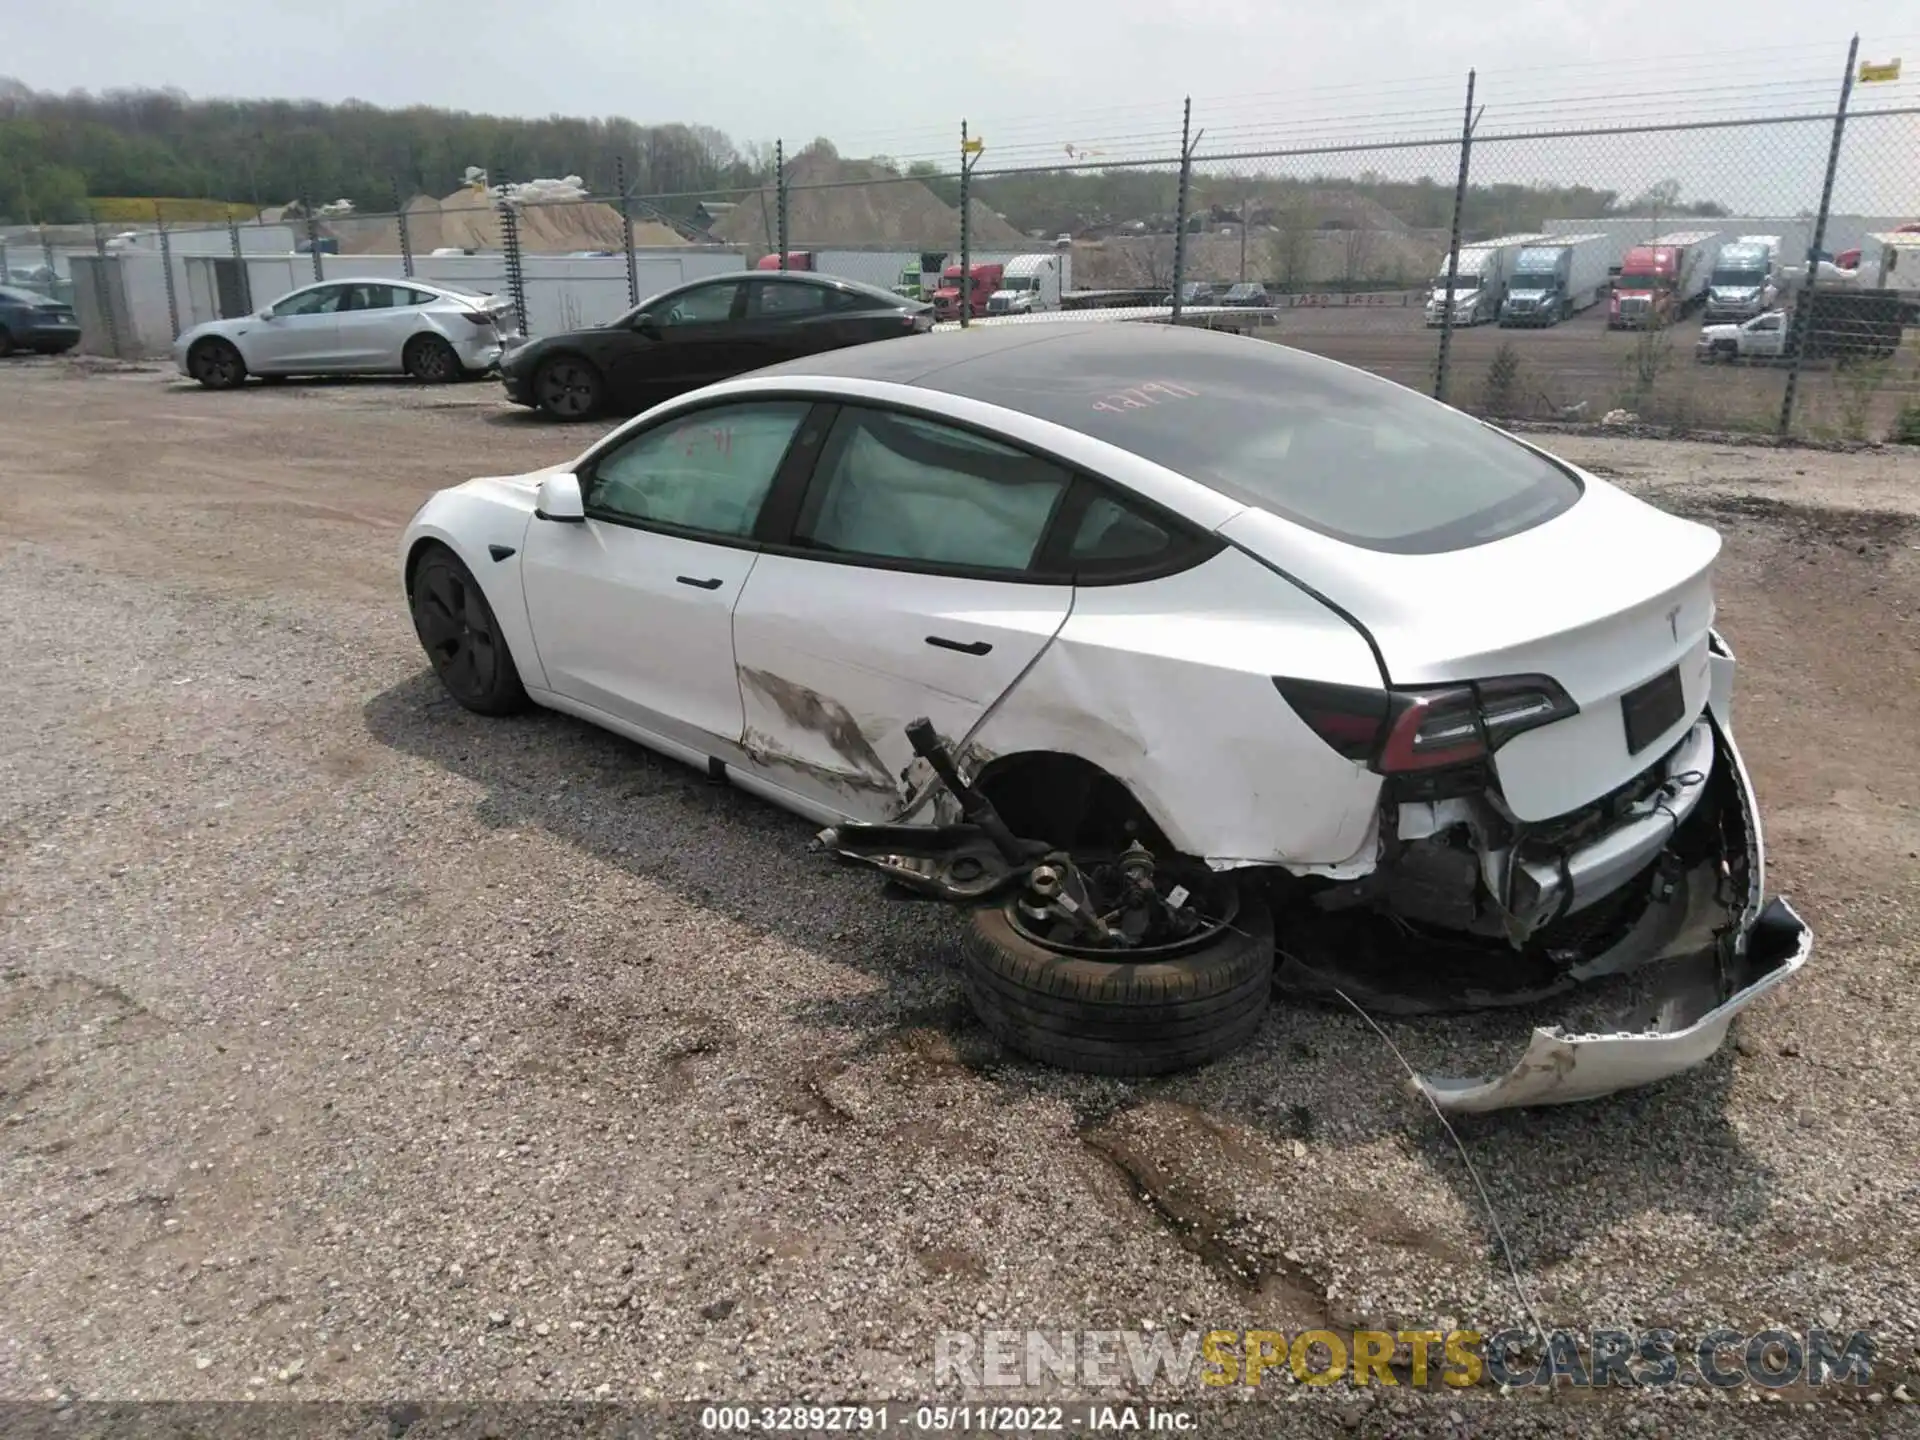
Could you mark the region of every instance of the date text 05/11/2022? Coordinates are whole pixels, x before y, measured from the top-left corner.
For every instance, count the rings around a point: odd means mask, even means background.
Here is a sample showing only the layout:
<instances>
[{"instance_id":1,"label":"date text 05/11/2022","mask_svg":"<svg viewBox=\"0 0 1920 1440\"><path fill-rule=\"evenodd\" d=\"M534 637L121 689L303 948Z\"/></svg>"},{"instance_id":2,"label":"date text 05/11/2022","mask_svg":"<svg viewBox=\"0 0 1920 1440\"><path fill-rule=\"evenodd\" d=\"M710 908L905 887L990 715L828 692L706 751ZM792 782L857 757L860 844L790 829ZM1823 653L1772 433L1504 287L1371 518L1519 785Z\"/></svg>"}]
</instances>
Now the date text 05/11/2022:
<instances>
[{"instance_id":1,"label":"date text 05/11/2022","mask_svg":"<svg viewBox=\"0 0 1920 1440\"><path fill-rule=\"evenodd\" d=\"M1191 1433L1197 1418L1186 1409L1148 1405L1087 1403L1081 1404L989 1405L720 1405L703 1407L700 1416L701 1429L715 1433L862 1433L896 1431L923 1434L1010 1433Z\"/></svg>"}]
</instances>

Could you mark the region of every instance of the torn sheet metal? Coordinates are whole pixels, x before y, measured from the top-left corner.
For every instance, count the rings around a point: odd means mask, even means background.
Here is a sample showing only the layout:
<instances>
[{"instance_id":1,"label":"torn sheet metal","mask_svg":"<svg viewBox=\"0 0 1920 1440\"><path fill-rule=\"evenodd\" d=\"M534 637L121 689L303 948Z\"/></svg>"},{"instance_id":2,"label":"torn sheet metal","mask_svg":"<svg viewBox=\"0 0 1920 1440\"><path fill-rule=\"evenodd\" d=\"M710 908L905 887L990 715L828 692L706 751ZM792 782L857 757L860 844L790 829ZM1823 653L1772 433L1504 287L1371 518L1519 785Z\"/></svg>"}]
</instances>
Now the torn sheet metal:
<instances>
[{"instance_id":1,"label":"torn sheet metal","mask_svg":"<svg viewBox=\"0 0 1920 1440\"><path fill-rule=\"evenodd\" d=\"M1722 992L1716 955L1708 950L1674 963L1672 981L1648 1007L1645 1024L1614 1033L1567 1035L1556 1027L1536 1029L1527 1051L1511 1070L1497 1079L1453 1079L1422 1076L1410 1084L1446 1112L1468 1113L1587 1100L1665 1080L1706 1060L1720 1048L1734 1016L1797 971L1812 952L1812 931L1786 901L1771 901L1750 933L1745 954L1737 958L1739 986L1720 1004L1710 1003Z\"/></svg>"}]
</instances>

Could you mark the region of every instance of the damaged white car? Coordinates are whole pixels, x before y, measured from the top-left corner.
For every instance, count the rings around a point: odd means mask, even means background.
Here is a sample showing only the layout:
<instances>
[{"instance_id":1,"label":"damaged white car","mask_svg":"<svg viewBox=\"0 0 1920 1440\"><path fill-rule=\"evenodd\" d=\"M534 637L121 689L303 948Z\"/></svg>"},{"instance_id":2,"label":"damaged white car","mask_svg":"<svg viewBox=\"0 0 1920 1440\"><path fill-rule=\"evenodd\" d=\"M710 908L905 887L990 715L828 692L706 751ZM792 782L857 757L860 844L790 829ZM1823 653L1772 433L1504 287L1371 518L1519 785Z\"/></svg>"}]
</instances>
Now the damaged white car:
<instances>
[{"instance_id":1,"label":"damaged white car","mask_svg":"<svg viewBox=\"0 0 1920 1440\"><path fill-rule=\"evenodd\" d=\"M1186 328L1063 322L901 338L796 362L685 395L619 428L571 464L528 476L476 479L432 497L406 529L401 560L419 639L453 697L484 714L535 702L584 717L818 821L828 850L973 910L965 982L983 1022L1010 1047L1055 1064L1126 1076L1162 1072L1219 1057L1254 1033L1275 988L1402 1012L1533 1001L1598 977L1646 966L1654 1000L1606 1034L1542 1031L1506 1076L1421 1079L1436 1104L1461 1111L1576 1100L1673 1075L1716 1050L1734 1014L1805 962L1811 933L1782 901L1765 906L1758 814L1729 726L1735 659L1713 630L1714 531L1661 512L1505 433L1375 376L1270 343Z\"/></svg>"}]
</instances>

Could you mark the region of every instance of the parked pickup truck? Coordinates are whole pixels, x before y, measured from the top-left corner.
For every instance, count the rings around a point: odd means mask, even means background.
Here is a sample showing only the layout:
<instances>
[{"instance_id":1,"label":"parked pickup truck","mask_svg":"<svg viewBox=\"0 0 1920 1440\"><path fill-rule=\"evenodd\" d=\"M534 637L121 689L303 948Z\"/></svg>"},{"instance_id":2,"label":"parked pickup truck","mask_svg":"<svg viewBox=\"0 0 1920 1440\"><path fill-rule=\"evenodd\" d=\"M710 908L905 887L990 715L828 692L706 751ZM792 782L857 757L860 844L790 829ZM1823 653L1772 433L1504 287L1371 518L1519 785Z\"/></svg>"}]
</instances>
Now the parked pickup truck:
<instances>
[{"instance_id":1,"label":"parked pickup truck","mask_svg":"<svg viewBox=\"0 0 1920 1440\"><path fill-rule=\"evenodd\" d=\"M1902 298L1897 290L1821 290L1801 297L1804 355L1808 359L1832 359L1842 363L1892 357L1900 345L1905 317ZM1757 363L1781 362L1793 356L1795 311L1777 309L1737 324L1719 324L1703 326L1695 351L1697 360Z\"/></svg>"}]
</instances>

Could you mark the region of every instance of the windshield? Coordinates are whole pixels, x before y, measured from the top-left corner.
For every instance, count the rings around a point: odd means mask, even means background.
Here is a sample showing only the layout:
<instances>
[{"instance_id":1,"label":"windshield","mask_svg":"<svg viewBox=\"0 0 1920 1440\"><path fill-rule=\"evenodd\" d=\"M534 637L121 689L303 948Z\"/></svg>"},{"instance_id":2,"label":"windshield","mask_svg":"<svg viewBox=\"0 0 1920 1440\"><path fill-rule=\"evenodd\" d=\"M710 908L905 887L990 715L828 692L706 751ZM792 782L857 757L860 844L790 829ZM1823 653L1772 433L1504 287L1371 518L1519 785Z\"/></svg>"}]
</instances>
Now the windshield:
<instances>
[{"instance_id":1,"label":"windshield","mask_svg":"<svg viewBox=\"0 0 1920 1440\"><path fill-rule=\"evenodd\" d=\"M1713 270L1709 284L1716 287L1731 287L1758 288L1766 283L1766 270L1759 268L1745 268L1723 267Z\"/></svg>"},{"instance_id":2,"label":"windshield","mask_svg":"<svg viewBox=\"0 0 1920 1440\"><path fill-rule=\"evenodd\" d=\"M1514 288L1533 290L1551 288L1557 283L1557 275L1553 270L1545 271L1522 271L1515 274L1512 283Z\"/></svg>"},{"instance_id":3,"label":"windshield","mask_svg":"<svg viewBox=\"0 0 1920 1440\"><path fill-rule=\"evenodd\" d=\"M1008 291L1026 291L1037 290L1038 286L1037 278L1029 277L1009 277L1003 280L1001 288Z\"/></svg>"},{"instance_id":4,"label":"windshield","mask_svg":"<svg viewBox=\"0 0 1920 1440\"><path fill-rule=\"evenodd\" d=\"M1260 293L1261 289L1260 285L1248 283L1249 284L1237 284L1231 287L1228 294L1235 297L1245 297Z\"/></svg>"},{"instance_id":5,"label":"windshield","mask_svg":"<svg viewBox=\"0 0 1920 1440\"><path fill-rule=\"evenodd\" d=\"M1070 427L1325 535L1369 550L1407 554L1437 553L1488 543L1543 522L1579 501L1580 483L1559 466L1480 422L1389 381L1264 341L1180 329L1133 334L1131 326L1103 326L938 369L918 383L1013 409Z\"/></svg>"},{"instance_id":6,"label":"windshield","mask_svg":"<svg viewBox=\"0 0 1920 1440\"><path fill-rule=\"evenodd\" d=\"M1650 290L1664 288L1671 284L1671 277L1648 273L1634 273L1624 272L1617 278L1616 287L1622 290Z\"/></svg>"},{"instance_id":7,"label":"windshield","mask_svg":"<svg viewBox=\"0 0 1920 1440\"><path fill-rule=\"evenodd\" d=\"M1453 281L1453 289L1462 293L1477 290L1479 283L1479 276L1468 273L1462 273ZM1436 292L1445 292L1448 287L1448 277L1443 274L1435 278L1432 287Z\"/></svg>"}]
</instances>

